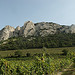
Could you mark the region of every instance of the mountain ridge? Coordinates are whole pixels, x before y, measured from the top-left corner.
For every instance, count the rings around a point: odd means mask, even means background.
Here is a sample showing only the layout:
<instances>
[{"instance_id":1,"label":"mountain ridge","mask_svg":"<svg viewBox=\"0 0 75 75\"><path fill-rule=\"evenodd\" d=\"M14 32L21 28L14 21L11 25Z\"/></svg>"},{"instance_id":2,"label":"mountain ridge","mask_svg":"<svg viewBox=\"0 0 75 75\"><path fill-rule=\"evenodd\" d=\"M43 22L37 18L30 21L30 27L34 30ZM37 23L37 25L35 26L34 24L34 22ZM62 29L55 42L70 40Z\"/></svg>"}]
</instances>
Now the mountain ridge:
<instances>
[{"instance_id":1,"label":"mountain ridge","mask_svg":"<svg viewBox=\"0 0 75 75\"><path fill-rule=\"evenodd\" d=\"M72 24L71 26L61 25L56 23L50 22L44 22L34 23L31 21L27 21L27 23L26 21L22 27L17 26L16 28L13 27L8 25L6 26L1 30L0 31L0 41L5 40L6 40L11 37L15 37L13 36L17 37L20 36L24 37L33 36L40 36L38 35L42 36L46 36L50 34L63 33L75 33L75 25Z\"/></svg>"}]
</instances>

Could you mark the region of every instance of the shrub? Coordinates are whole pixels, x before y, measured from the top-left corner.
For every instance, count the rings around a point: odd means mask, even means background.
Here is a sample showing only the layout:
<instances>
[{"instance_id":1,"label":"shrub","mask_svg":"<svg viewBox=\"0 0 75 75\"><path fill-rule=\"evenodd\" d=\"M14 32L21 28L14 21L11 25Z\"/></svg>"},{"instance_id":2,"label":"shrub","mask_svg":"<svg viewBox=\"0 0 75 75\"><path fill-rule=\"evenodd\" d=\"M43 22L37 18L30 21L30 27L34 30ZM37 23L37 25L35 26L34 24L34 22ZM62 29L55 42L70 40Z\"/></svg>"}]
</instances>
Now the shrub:
<instances>
[{"instance_id":1,"label":"shrub","mask_svg":"<svg viewBox=\"0 0 75 75\"><path fill-rule=\"evenodd\" d=\"M67 57L71 58L75 57L75 52L70 51L67 53Z\"/></svg>"},{"instance_id":2,"label":"shrub","mask_svg":"<svg viewBox=\"0 0 75 75\"><path fill-rule=\"evenodd\" d=\"M46 47L43 47L43 51L46 51Z\"/></svg>"},{"instance_id":3,"label":"shrub","mask_svg":"<svg viewBox=\"0 0 75 75\"><path fill-rule=\"evenodd\" d=\"M29 57L32 55L30 53L26 53L26 56Z\"/></svg>"},{"instance_id":4,"label":"shrub","mask_svg":"<svg viewBox=\"0 0 75 75\"><path fill-rule=\"evenodd\" d=\"M42 57L43 55L43 53L37 53L32 56L35 56Z\"/></svg>"},{"instance_id":5,"label":"shrub","mask_svg":"<svg viewBox=\"0 0 75 75\"><path fill-rule=\"evenodd\" d=\"M46 56L49 57L49 55L50 54L46 53Z\"/></svg>"},{"instance_id":6,"label":"shrub","mask_svg":"<svg viewBox=\"0 0 75 75\"><path fill-rule=\"evenodd\" d=\"M74 56L73 61L75 64L75 58Z\"/></svg>"},{"instance_id":7,"label":"shrub","mask_svg":"<svg viewBox=\"0 0 75 75\"><path fill-rule=\"evenodd\" d=\"M68 50L65 49L61 51L63 52L62 55L67 55L68 51Z\"/></svg>"},{"instance_id":8,"label":"shrub","mask_svg":"<svg viewBox=\"0 0 75 75\"><path fill-rule=\"evenodd\" d=\"M73 61L74 65L73 65L75 68L75 58L74 56Z\"/></svg>"},{"instance_id":9,"label":"shrub","mask_svg":"<svg viewBox=\"0 0 75 75\"><path fill-rule=\"evenodd\" d=\"M15 55L18 57L22 56L22 52L21 51L17 51L16 50Z\"/></svg>"}]
</instances>

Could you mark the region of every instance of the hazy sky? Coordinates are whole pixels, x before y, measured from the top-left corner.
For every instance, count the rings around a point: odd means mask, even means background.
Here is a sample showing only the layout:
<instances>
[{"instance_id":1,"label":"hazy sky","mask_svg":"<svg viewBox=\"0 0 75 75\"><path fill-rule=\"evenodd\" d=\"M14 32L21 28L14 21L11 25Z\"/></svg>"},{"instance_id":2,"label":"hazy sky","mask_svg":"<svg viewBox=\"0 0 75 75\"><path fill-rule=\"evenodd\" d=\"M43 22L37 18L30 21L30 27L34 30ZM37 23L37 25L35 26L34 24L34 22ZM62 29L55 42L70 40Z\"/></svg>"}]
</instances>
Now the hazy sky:
<instances>
[{"instance_id":1,"label":"hazy sky","mask_svg":"<svg viewBox=\"0 0 75 75\"><path fill-rule=\"evenodd\" d=\"M20 26L21 26L25 23L24 22L29 20L35 22L33 23L45 21L46 22L55 22L55 23L68 25L75 24L75 0L0 0L0 28L1 30L4 26L9 25L15 27L19 25Z\"/></svg>"}]
</instances>

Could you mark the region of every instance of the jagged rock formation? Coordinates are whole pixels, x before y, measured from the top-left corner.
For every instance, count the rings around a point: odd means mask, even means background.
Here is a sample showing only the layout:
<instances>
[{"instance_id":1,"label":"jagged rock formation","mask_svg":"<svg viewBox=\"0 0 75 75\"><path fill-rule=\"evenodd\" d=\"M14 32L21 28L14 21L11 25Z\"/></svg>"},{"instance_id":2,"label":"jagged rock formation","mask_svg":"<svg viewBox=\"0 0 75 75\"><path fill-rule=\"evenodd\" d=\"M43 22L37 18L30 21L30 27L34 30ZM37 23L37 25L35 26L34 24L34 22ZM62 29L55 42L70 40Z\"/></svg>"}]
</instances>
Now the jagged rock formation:
<instances>
[{"instance_id":1,"label":"jagged rock formation","mask_svg":"<svg viewBox=\"0 0 75 75\"><path fill-rule=\"evenodd\" d=\"M13 31L13 36L18 37L20 32L20 27L18 25L15 29L14 33Z\"/></svg>"},{"instance_id":2,"label":"jagged rock formation","mask_svg":"<svg viewBox=\"0 0 75 75\"><path fill-rule=\"evenodd\" d=\"M14 36L16 37L21 36L25 37L30 36L40 36L38 35L43 36L45 36L50 34L63 33L75 33L75 25L72 24L71 26L62 25L51 22L45 22L35 23L35 24L31 21L27 21L27 23L26 21L22 27L16 26L18 27L14 28L10 26L9 25L5 27L1 30L0 31L0 41L3 40L5 40L11 37L15 37Z\"/></svg>"},{"instance_id":3,"label":"jagged rock formation","mask_svg":"<svg viewBox=\"0 0 75 75\"><path fill-rule=\"evenodd\" d=\"M23 27L22 25L20 32L20 35L26 37L30 35L30 36L33 35L34 35L35 31L35 26L33 22L29 21L27 22L25 22Z\"/></svg>"},{"instance_id":4,"label":"jagged rock formation","mask_svg":"<svg viewBox=\"0 0 75 75\"><path fill-rule=\"evenodd\" d=\"M9 26L4 27L0 32L0 41L3 40L5 40L11 37L13 37L13 32L16 30L14 28L8 25Z\"/></svg>"},{"instance_id":5,"label":"jagged rock formation","mask_svg":"<svg viewBox=\"0 0 75 75\"><path fill-rule=\"evenodd\" d=\"M43 22L35 24L35 28L36 30L35 35L45 36L46 35L51 34L55 34L57 32L57 28L60 28L60 26L61 25L50 22Z\"/></svg>"},{"instance_id":6,"label":"jagged rock formation","mask_svg":"<svg viewBox=\"0 0 75 75\"><path fill-rule=\"evenodd\" d=\"M71 32L71 33L75 33L75 25L73 23L70 28Z\"/></svg>"}]
</instances>

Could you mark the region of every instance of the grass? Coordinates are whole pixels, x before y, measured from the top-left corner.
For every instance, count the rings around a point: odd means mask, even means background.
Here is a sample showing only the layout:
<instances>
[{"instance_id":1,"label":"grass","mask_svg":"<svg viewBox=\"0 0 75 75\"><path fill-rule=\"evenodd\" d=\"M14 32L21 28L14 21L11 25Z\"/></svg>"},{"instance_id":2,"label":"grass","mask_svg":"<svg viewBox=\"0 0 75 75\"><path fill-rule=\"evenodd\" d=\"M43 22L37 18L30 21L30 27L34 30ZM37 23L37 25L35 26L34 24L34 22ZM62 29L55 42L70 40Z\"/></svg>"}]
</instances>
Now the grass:
<instances>
[{"instance_id":1,"label":"grass","mask_svg":"<svg viewBox=\"0 0 75 75\"><path fill-rule=\"evenodd\" d=\"M46 49L46 53L54 55L55 54L59 54L57 55L61 54L63 49L65 49L75 51L75 47L65 47L63 48L50 48ZM26 49L22 50L19 51L22 51L24 57L25 55L26 57L26 53L31 53L29 54L33 55L37 53L42 53L43 51L43 49ZM14 55L14 52L18 50L9 50L7 51L0 51L0 57L5 57L9 56Z\"/></svg>"},{"instance_id":2,"label":"grass","mask_svg":"<svg viewBox=\"0 0 75 75\"><path fill-rule=\"evenodd\" d=\"M11 57L7 58L9 57L4 58L9 61L13 61L14 59L14 61L19 60L23 60L21 61L25 60L23 61L35 59L32 57L21 57L15 58L17 57L12 58L14 57L10 58Z\"/></svg>"}]
</instances>

